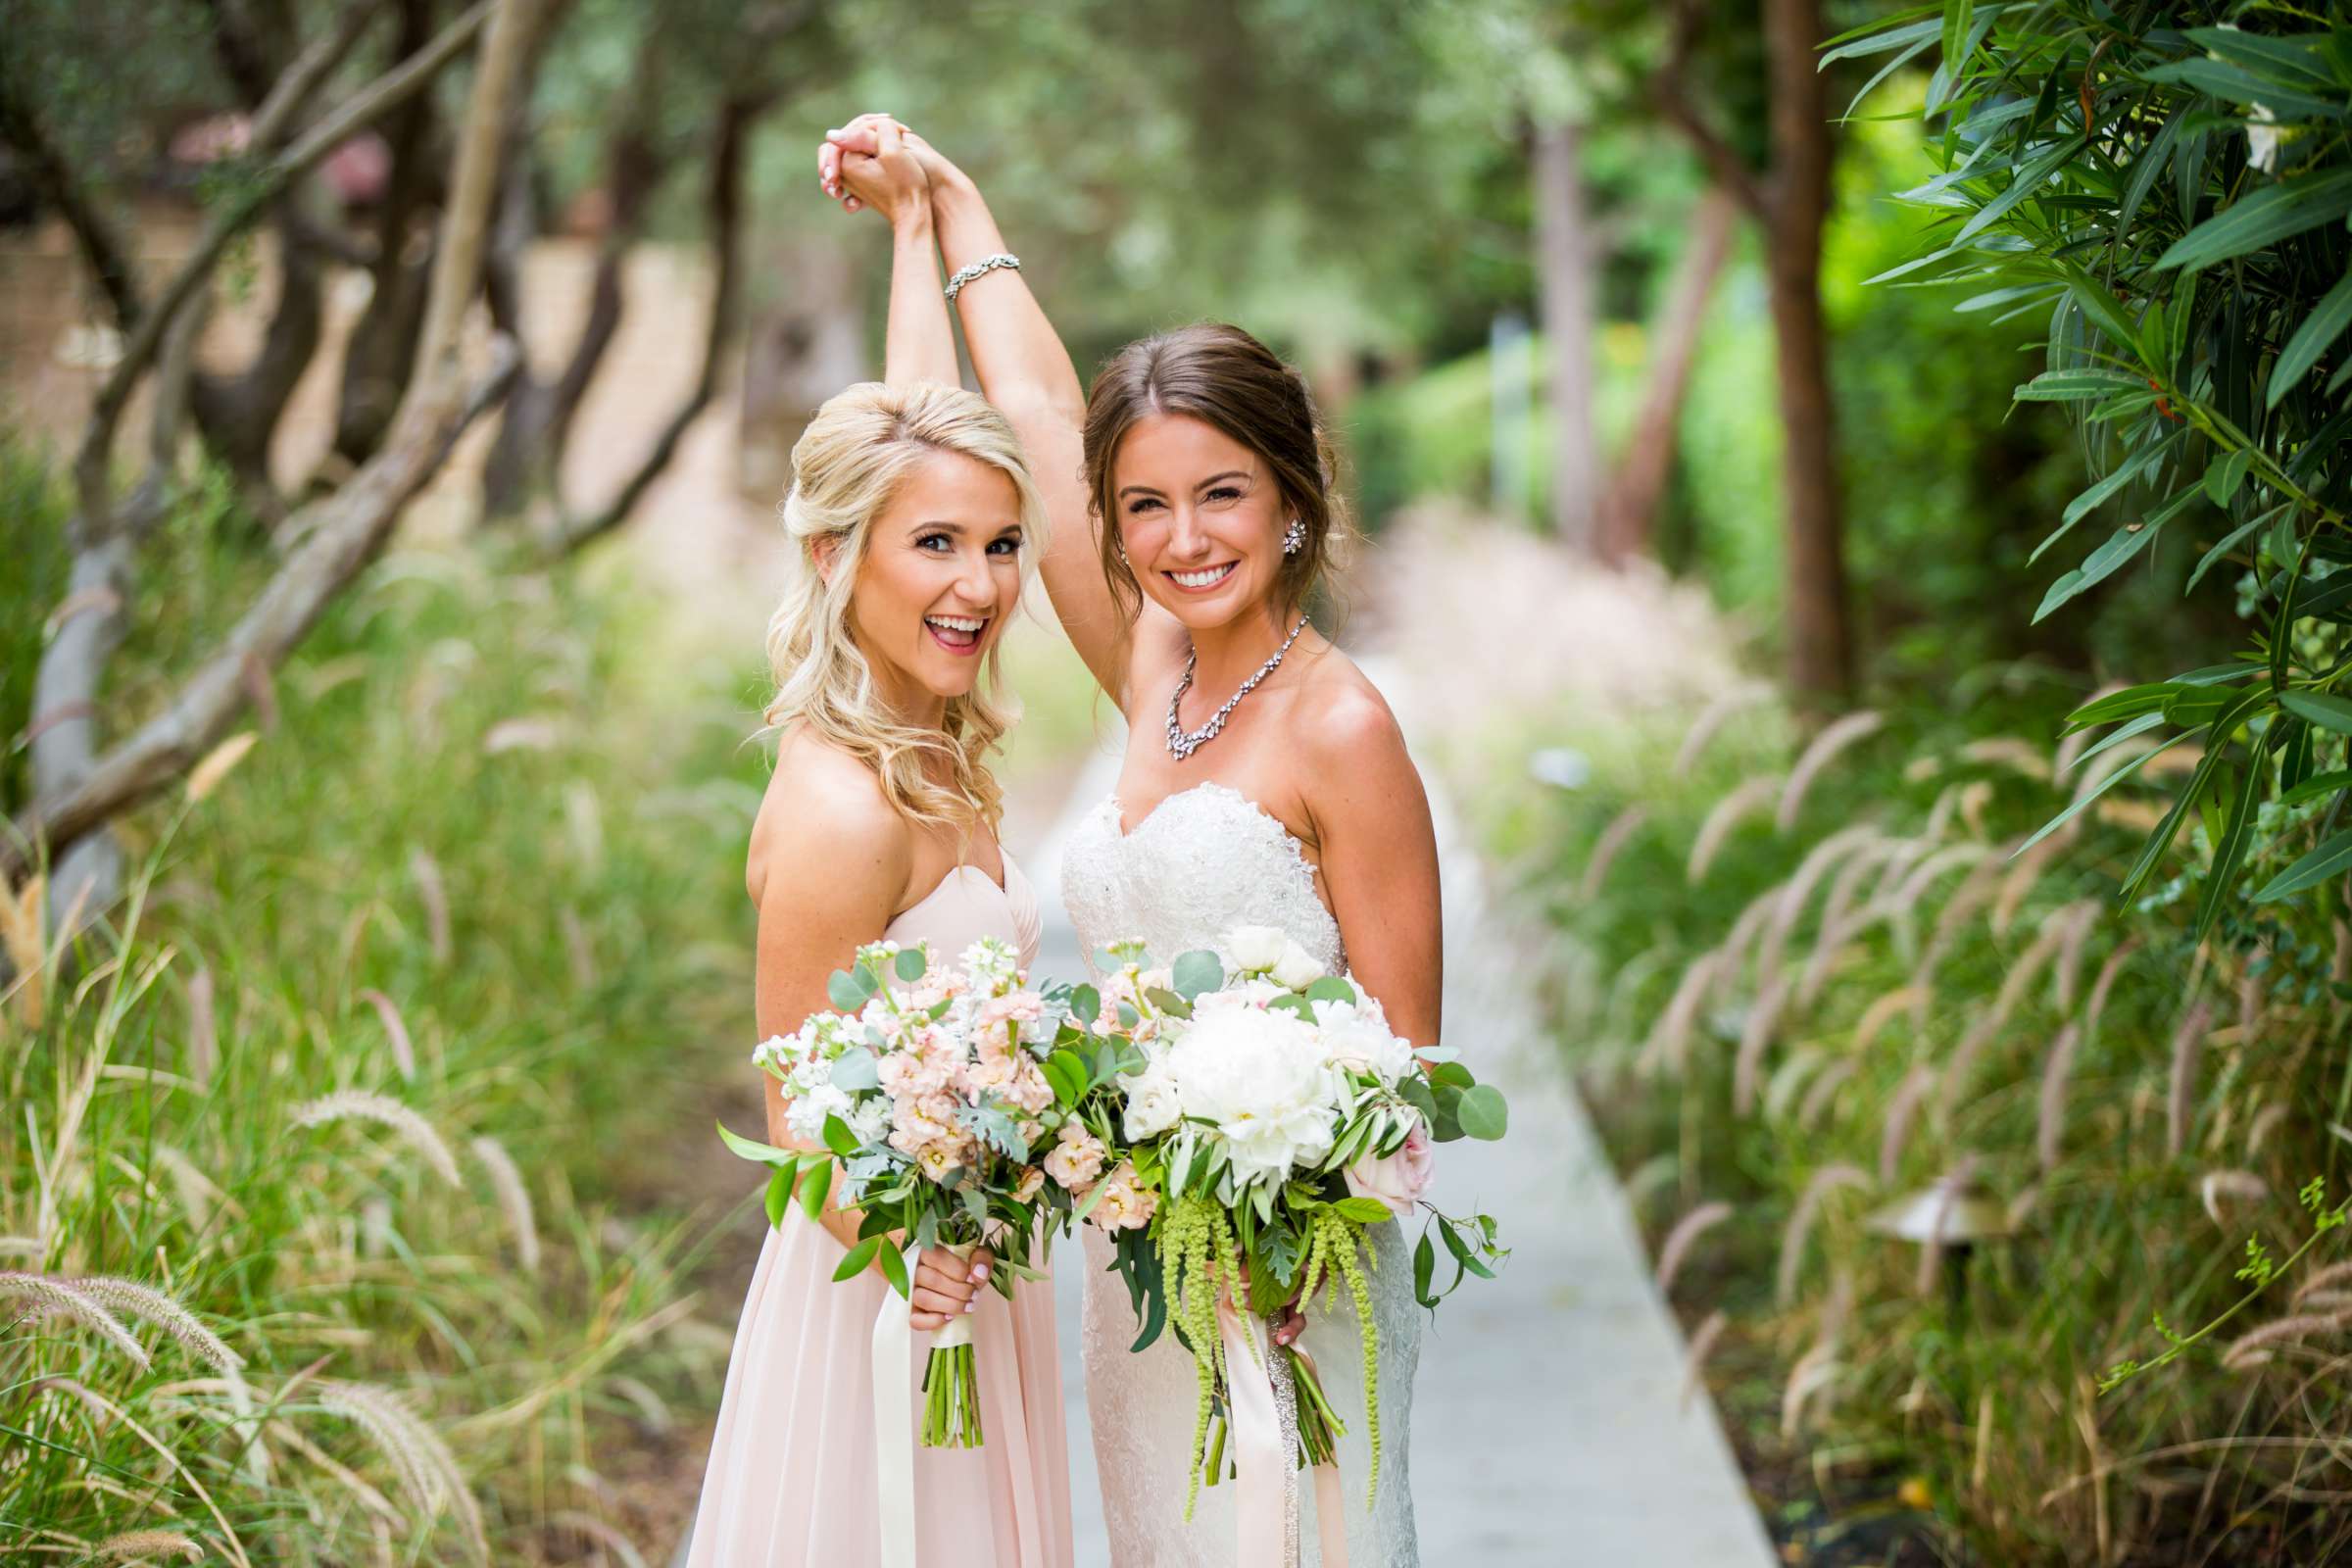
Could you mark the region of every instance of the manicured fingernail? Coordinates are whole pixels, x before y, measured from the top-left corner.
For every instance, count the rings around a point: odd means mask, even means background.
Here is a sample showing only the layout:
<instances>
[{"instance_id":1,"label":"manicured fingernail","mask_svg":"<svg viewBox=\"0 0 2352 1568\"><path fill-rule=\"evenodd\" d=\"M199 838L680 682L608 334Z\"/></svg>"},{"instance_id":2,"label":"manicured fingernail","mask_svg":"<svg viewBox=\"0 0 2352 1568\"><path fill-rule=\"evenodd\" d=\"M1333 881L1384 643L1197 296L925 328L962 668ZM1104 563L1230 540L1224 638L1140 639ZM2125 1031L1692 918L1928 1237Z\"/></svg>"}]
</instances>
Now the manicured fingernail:
<instances>
[{"instance_id":1,"label":"manicured fingernail","mask_svg":"<svg viewBox=\"0 0 2352 1568\"><path fill-rule=\"evenodd\" d=\"M990 1274L987 1265L976 1265L971 1272L971 1279L976 1282L985 1282Z\"/></svg>"},{"instance_id":2,"label":"manicured fingernail","mask_svg":"<svg viewBox=\"0 0 2352 1568\"><path fill-rule=\"evenodd\" d=\"M967 1299L963 1307L963 1311L968 1313L974 1310L977 1304L976 1298L972 1299Z\"/></svg>"}]
</instances>

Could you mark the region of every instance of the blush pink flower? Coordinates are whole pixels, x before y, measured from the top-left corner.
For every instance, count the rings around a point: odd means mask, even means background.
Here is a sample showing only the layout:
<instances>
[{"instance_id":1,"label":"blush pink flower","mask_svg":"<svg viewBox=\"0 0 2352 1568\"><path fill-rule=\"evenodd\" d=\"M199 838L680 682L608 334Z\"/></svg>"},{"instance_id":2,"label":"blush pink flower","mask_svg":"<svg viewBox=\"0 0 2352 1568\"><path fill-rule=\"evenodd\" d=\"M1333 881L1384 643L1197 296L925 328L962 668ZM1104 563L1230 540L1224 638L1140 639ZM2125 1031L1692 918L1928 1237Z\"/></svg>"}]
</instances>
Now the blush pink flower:
<instances>
[{"instance_id":1,"label":"blush pink flower","mask_svg":"<svg viewBox=\"0 0 2352 1568\"><path fill-rule=\"evenodd\" d=\"M1350 1196L1373 1199L1385 1204L1399 1220L1407 1218L1429 1184L1434 1170L1434 1148L1423 1128L1416 1124L1399 1150L1385 1157L1362 1156L1345 1168L1344 1175Z\"/></svg>"},{"instance_id":2,"label":"blush pink flower","mask_svg":"<svg viewBox=\"0 0 2352 1568\"><path fill-rule=\"evenodd\" d=\"M1133 1164L1124 1161L1103 1181L1088 1219L1106 1232L1141 1228L1149 1223L1156 1209L1157 1195L1138 1184Z\"/></svg>"},{"instance_id":3,"label":"blush pink flower","mask_svg":"<svg viewBox=\"0 0 2352 1568\"><path fill-rule=\"evenodd\" d=\"M1056 1145L1046 1156L1043 1163L1048 1174L1067 1191L1081 1193L1090 1188L1101 1172L1107 1152L1102 1142L1086 1131L1080 1123L1071 1120L1061 1127Z\"/></svg>"}]
</instances>

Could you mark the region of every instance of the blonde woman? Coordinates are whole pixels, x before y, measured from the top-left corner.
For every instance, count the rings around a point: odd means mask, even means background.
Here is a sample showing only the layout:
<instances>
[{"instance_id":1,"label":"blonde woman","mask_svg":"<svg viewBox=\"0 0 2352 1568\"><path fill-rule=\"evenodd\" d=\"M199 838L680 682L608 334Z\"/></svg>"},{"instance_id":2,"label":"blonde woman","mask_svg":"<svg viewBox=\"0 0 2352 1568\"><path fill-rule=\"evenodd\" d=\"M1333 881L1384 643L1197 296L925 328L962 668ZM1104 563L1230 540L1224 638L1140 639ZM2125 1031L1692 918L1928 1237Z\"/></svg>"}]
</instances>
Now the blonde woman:
<instances>
[{"instance_id":1,"label":"blonde woman","mask_svg":"<svg viewBox=\"0 0 2352 1568\"><path fill-rule=\"evenodd\" d=\"M779 732L778 761L752 832L746 882L759 910L756 1011L759 1036L789 1033L827 1004L826 979L859 945L885 937L956 955L983 935L1011 942L1034 962L1040 923L1031 890L994 836L1000 804L985 759L1006 722L990 696L997 637L1020 599L1024 558L1044 543L1041 508L1011 427L988 403L958 388L921 170L892 136L872 155L850 159L843 177L894 223L894 288L885 383L854 386L826 403L796 446L785 515L796 574L768 633L778 691L766 716ZM869 1343L886 1285L877 1268L836 1285L831 1279L861 1220L857 1210L829 1210L815 1227L793 1215L766 1236L737 1334L687 1561L698 1568L858 1568L880 1562ZM992 1258L925 1250L915 1270L911 1321L921 1331L971 1315L986 1443L975 1449L916 1449L916 1559L1003 1568L1066 1568L1071 1559L1067 1464L1052 1289L1019 1287L1009 1303L986 1285ZM809 1148L789 1132L777 1083L767 1079L770 1142Z\"/></svg>"}]
</instances>

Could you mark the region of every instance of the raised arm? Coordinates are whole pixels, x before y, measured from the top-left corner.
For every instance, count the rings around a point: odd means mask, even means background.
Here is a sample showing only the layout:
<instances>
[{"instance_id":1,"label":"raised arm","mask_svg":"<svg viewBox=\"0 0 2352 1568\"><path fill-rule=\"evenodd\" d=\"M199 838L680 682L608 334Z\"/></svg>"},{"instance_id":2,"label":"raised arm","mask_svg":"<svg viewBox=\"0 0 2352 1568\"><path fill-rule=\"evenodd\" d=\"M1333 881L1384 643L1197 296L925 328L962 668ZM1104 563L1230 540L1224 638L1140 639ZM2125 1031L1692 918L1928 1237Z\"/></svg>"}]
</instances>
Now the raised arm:
<instances>
[{"instance_id":1,"label":"raised arm","mask_svg":"<svg viewBox=\"0 0 2352 1568\"><path fill-rule=\"evenodd\" d=\"M925 381L955 386L960 379L939 269L931 196L925 170L894 122L879 123L871 152L856 151L842 157L839 176L846 188L888 220L893 233L893 260L886 340L885 380L894 386Z\"/></svg>"},{"instance_id":2,"label":"raised arm","mask_svg":"<svg viewBox=\"0 0 2352 1568\"><path fill-rule=\"evenodd\" d=\"M1123 706L1132 624L1113 598L1101 566L1096 529L1083 477L1084 390L1069 355L1018 270L999 268L962 287L956 303L983 394L1005 415L1023 443L1050 520L1050 539L1040 571L1065 632L1100 684ZM975 183L913 132L902 132L926 172L940 247L951 272L1007 248ZM867 145L878 145L887 118L868 115L828 135L844 164Z\"/></svg>"}]
</instances>

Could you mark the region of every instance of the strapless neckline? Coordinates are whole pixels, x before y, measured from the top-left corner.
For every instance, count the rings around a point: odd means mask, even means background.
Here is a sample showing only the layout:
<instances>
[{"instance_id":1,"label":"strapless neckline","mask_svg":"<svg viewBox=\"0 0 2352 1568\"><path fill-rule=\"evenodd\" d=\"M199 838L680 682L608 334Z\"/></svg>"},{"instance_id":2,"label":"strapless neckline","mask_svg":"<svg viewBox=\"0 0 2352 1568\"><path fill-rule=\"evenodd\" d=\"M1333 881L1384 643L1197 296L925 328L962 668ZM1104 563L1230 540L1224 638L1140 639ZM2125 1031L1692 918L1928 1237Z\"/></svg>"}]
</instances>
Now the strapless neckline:
<instances>
[{"instance_id":1,"label":"strapless neckline","mask_svg":"<svg viewBox=\"0 0 2352 1568\"><path fill-rule=\"evenodd\" d=\"M1002 884L968 861L950 868L930 892L889 920L884 936L899 941L929 940L940 957L953 960L973 938L985 935L1003 936L1014 944L1024 969L1035 964L1042 936L1042 922L1034 892L1012 855L1001 851L1005 880Z\"/></svg>"},{"instance_id":2,"label":"strapless neckline","mask_svg":"<svg viewBox=\"0 0 2352 1568\"><path fill-rule=\"evenodd\" d=\"M1124 841L1145 831L1161 812L1182 798L1203 792L1222 795L1269 821L1280 830L1285 841L1304 859L1304 845L1278 816L1239 789L1216 780L1206 780L1164 795L1131 829L1125 823L1123 803L1115 791L1103 802L1110 811L1114 834Z\"/></svg>"}]
</instances>

